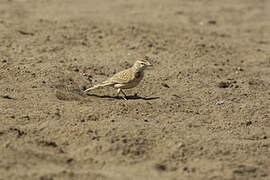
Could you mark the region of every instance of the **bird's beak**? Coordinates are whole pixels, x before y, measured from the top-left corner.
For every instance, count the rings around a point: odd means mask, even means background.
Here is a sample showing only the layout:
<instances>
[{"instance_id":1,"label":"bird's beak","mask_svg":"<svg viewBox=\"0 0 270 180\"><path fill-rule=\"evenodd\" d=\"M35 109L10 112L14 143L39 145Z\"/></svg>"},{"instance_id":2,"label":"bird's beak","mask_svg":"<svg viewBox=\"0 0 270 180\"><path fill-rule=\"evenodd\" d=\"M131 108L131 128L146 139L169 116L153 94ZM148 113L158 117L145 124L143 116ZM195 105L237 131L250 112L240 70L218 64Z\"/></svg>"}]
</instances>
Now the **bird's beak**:
<instances>
[{"instance_id":1,"label":"bird's beak","mask_svg":"<svg viewBox=\"0 0 270 180\"><path fill-rule=\"evenodd\" d=\"M147 66L154 66L152 64L148 62Z\"/></svg>"},{"instance_id":2,"label":"bird's beak","mask_svg":"<svg viewBox=\"0 0 270 180\"><path fill-rule=\"evenodd\" d=\"M148 62L147 67L147 69L151 70L152 68L153 70L153 65L152 64Z\"/></svg>"}]
</instances>

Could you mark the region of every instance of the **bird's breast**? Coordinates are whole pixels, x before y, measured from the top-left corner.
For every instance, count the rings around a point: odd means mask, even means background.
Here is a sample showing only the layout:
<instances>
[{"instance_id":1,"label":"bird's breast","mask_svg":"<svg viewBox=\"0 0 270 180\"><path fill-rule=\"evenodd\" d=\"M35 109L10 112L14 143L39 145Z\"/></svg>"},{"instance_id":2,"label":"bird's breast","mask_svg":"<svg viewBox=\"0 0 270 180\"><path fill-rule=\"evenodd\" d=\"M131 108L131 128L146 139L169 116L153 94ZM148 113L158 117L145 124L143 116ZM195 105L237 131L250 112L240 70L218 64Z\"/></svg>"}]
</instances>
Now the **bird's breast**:
<instances>
[{"instance_id":1,"label":"bird's breast","mask_svg":"<svg viewBox=\"0 0 270 180\"><path fill-rule=\"evenodd\" d=\"M143 72L137 72L135 73L135 77L137 80L141 80L143 77Z\"/></svg>"}]
</instances>

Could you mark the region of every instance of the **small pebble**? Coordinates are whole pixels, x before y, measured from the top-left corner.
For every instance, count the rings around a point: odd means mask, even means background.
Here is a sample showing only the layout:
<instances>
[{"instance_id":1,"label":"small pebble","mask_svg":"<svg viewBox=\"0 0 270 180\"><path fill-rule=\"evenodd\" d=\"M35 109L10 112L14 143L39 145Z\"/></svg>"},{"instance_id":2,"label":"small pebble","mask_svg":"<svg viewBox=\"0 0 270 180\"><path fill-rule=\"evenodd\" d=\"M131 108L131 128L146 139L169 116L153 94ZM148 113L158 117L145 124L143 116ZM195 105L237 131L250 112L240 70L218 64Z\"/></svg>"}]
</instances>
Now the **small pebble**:
<instances>
[{"instance_id":1,"label":"small pebble","mask_svg":"<svg viewBox=\"0 0 270 180\"><path fill-rule=\"evenodd\" d=\"M217 105L223 105L224 103L224 101L220 100L222 101L218 101L214 104Z\"/></svg>"},{"instance_id":2,"label":"small pebble","mask_svg":"<svg viewBox=\"0 0 270 180\"><path fill-rule=\"evenodd\" d=\"M170 88L168 84L164 83L161 83L162 86L168 88Z\"/></svg>"}]
</instances>

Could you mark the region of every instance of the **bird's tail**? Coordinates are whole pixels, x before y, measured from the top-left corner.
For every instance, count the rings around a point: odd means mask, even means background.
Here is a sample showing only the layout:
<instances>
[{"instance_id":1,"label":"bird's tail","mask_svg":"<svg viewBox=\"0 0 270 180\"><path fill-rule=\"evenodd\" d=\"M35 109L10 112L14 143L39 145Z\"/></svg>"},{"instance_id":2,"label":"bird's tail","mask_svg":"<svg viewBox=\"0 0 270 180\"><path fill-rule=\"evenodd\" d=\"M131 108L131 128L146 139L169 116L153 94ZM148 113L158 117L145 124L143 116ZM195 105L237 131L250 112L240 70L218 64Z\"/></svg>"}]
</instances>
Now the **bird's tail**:
<instances>
[{"instance_id":1,"label":"bird's tail","mask_svg":"<svg viewBox=\"0 0 270 180\"><path fill-rule=\"evenodd\" d=\"M88 92L88 91L100 88L108 86L113 85L111 82L105 81L105 82L98 84L92 87L85 90L84 92Z\"/></svg>"}]
</instances>

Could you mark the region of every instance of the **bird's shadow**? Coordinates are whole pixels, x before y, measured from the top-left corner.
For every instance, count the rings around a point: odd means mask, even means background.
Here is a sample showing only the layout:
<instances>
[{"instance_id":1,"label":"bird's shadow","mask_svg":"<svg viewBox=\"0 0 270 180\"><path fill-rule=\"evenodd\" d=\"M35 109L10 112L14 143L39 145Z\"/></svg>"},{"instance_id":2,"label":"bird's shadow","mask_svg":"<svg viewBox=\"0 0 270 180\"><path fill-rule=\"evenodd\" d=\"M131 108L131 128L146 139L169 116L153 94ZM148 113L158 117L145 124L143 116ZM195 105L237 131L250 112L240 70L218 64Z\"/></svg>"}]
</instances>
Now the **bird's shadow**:
<instances>
[{"instance_id":1,"label":"bird's shadow","mask_svg":"<svg viewBox=\"0 0 270 180\"><path fill-rule=\"evenodd\" d=\"M159 99L161 97L150 97L148 98L135 95L136 96L126 96L126 99L129 100L146 100L146 101ZM99 98L113 99L120 100L124 100L124 98L120 96L116 96L102 95L92 94L88 94L86 95L91 96Z\"/></svg>"}]
</instances>

